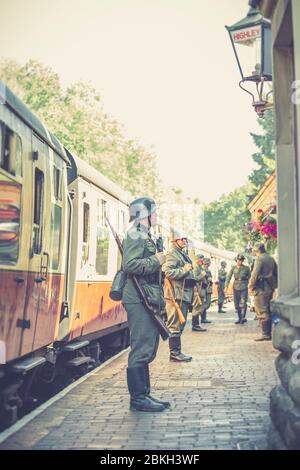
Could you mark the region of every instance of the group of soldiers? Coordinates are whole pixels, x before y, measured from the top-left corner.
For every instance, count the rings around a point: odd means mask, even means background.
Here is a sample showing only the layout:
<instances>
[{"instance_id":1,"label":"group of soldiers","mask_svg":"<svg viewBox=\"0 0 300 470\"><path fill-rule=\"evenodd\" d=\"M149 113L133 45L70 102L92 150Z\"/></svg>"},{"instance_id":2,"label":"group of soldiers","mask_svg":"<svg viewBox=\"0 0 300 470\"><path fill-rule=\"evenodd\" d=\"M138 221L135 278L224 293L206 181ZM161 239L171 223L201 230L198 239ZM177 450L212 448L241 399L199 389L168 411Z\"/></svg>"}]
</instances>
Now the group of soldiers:
<instances>
[{"instance_id":1,"label":"group of soldiers","mask_svg":"<svg viewBox=\"0 0 300 470\"><path fill-rule=\"evenodd\" d=\"M159 331L137 291L132 279L133 275L139 279L149 303L165 311L168 329L170 334L169 341L170 360L174 362L188 362L192 360L191 356L183 353L181 341L188 313L192 310L192 330L196 332L207 331L199 325L211 322L207 318L207 312L211 303L213 281L210 269L210 259L198 254L195 266L186 251L187 237L184 233L173 233L171 247L167 253L159 250L156 241L151 234L151 227L157 226L157 210L155 202L150 198L144 197L134 200L129 207L131 226L123 242L123 269L127 276L123 291L122 302L127 312L130 335L130 351L128 359L127 378L131 409L141 411L162 411L170 406L169 402L160 400L150 395L150 382L149 365L156 356L159 340ZM232 267L227 276L226 263L222 261L218 276L218 307L221 314L227 288L233 275L234 304L238 315L237 323L242 324L246 322L248 287L254 295L254 304L262 325L263 334L261 339L271 339L271 324L269 304L276 286L277 266L273 258L266 254L263 245L257 247L258 263L254 263L252 274L249 267L244 265L245 256L239 254L236 259L236 266Z\"/></svg>"}]
</instances>

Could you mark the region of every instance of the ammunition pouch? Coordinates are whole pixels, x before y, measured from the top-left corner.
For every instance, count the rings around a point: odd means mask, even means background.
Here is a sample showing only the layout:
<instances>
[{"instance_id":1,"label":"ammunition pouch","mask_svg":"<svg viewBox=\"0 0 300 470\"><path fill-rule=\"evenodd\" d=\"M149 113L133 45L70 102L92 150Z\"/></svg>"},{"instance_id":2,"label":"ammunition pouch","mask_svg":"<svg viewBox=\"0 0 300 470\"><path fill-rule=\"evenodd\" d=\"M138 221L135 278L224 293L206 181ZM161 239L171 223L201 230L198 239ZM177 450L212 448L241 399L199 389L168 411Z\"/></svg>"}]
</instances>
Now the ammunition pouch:
<instances>
[{"instance_id":1,"label":"ammunition pouch","mask_svg":"<svg viewBox=\"0 0 300 470\"><path fill-rule=\"evenodd\" d=\"M159 280L160 272L161 271L157 271L157 272L150 274L141 276L141 280L143 283L144 285L144 282L148 284L155 284L159 285L160 279Z\"/></svg>"},{"instance_id":2,"label":"ammunition pouch","mask_svg":"<svg viewBox=\"0 0 300 470\"><path fill-rule=\"evenodd\" d=\"M184 286L188 288L192 288L196 286L197 282L197 281L193 276L189 276L185 278L184 282Z\"/></svg>"}]
</instances>

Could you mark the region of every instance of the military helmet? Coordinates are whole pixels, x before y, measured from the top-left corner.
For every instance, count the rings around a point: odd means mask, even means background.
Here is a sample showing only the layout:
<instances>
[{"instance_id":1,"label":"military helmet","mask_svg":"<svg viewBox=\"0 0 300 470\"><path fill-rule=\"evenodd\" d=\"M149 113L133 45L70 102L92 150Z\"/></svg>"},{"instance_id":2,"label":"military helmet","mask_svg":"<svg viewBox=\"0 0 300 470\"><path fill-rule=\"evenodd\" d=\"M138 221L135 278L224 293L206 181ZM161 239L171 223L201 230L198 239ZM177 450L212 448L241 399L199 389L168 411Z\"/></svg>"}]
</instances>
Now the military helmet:
<instances>
[{"instance_id":1,"label":"military helmet","mask_svg":"<svg viewBox=\"0 0 300 470\"><path fill-rule=\"evenodd\" d=\"M239 261L238 260L244 261L245 260L245 256L243 254L239 254L235 257L235 261Z\"/></svg>"},{"instance_id":2,"label":"military helmet","mask_svg":"<svg viewBox=\"0 0 300 470\"><path fill-rule=\"evenodd\" d=\"M129 207L130 223L131 222L135 220L137 221L147 217L151 216L152 213L154 213L157 207L155 202L152 198L148 197L140 197L131 202L131 203Z\"/></svg>"},{"instance_id":3,"label":"military helmet","mask_svg":"<svg viewBox=\"0 0 300 470\"><path fill-rule=\"evenodd\" d=\"M227 265L226 261L222 261L221 264L222 267L226 267Z\"/></svg>"},{"instance_id":4,"label":"military helmet","mask_svg":"<svg viewBox=\"0 0 300 470\"><path fill-rule=\"evenodd\" d=\"M178 230L176 229L172 229L171 234L171 240L174 241L181 239L187 239L188 237L185 231Z\"/></svg>"},{"instance_id":5,"label":"military helmet","mask_svg":"<svg viewBox=\"0 0 300 470\"><path fill-rule=\"evenodd\" d=\"M209 262L210 264L211 260L209 257L204 257L204 261L205 263Z\"/></svg>"},{"instance_id":6,"label":"military helmet","mask_svg":"<svg viewBox=\"0 0 300 470\"><path fill-rule=\"evenodd\" d=\"M204 255L202 254L197 254L196 257L196 259L200 260L204 260Z\"/></svg>"},{"instance_id":7,"label":"military helmet","mask_svg":"<svg viewBox=\"0 0 300 470\"><path fill-rule=\"evenodd\" d=\"M260 242L256 242L253 247L253 251L256 252L264 253L266 251L264 243Z\"/></svg>"}]
</instances>

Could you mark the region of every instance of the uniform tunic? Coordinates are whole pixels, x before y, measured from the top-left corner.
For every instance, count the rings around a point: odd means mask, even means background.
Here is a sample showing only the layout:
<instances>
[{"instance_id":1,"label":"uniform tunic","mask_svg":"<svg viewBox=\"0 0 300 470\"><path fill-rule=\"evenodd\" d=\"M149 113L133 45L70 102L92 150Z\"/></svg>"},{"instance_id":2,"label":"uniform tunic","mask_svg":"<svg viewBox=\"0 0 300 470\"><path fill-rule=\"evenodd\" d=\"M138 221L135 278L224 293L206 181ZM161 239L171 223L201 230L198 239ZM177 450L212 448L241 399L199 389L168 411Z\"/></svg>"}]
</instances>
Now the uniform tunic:
<instances>
[{"instance_id":1,"label":"uniform tunic","mask_svg":"<svg viewBox=\"0 0 300 470\"><path fill-rule=\"evenodd\" d=\"M227 275L227 272L225 268L220 268L218 272L218 304L223 304L224 300L225 300L225 296L224 292L226 279Z\"/></svg>"},{"instance_id":2,"label":"uniform tunic","mask_svg":"<svg viewBox=\"0 0 300 470\"><path fill-rule=\"evenodd\" d=\"M254 303L256 314L259 320L270 320L271 315L270 308L270 302L273 296L274 291L277 286L277 264L273 257L265 253L261 253L255 260L253 269L249 284L249 289L251 294L254 295Z\"/></svg>"},{"instance_id":3,"label":"uniform tunic","mask_svg":"<svg viewBox=\"0 0 300 470\"><path fill-rule=\"evenodd\" d=\"M193 263L185 252L174 246L172 246L166 255L166 260L162 267L162 269L165 274L166 278L170 281L174 298L178 304L186 320L188 311L188 310L193 301L193 292L195 283L194 279L194 275L192 271L188 271L184 265ZM166 311L168 320L167 325L173 336L180 336L184 329L186 323L180 324L177 311L174 305L166 282L165 287Z\"/></svg>"},{"instance_id":4,"label":"uniform tunic","mask_svg":"<svg viewBox=\"0 0 300 470\"><path fill-rule=\"evenodd\" d=\"M157 304L159 296L161 305L164 303L158 282L158 274L160 270L160 263L158 259L155 255L157 251L156 245L147 228L141 224L131 226L127 233L123 243L123 270L129 275L123 290L122 302L128 314L128 322L130 333L130 343L131 349L128 358L128 368L138 367L143 366L151 362L156 356L159 340L159 333L156 325L150 315L145 308L139 295L135 288L130 275L134 274L140 282L150 303Z\"/></svg>"},{"instance_id":5,"label":"uniform tunic","mask_svg":"<svg viewBox=\"0 0 300 470\"><path fill-rule=\"evenodd\" d=\"M237 265L232 267L227 277L226 282L226 288L227 288L233 275L234 279L233 287L234 291L234 300L235 308L240 315L242 310L246 311L247 307L248 293L248 283L251 276L251 272L249 267L244 265L238 266Z\"/></svg>"}]
</instances>

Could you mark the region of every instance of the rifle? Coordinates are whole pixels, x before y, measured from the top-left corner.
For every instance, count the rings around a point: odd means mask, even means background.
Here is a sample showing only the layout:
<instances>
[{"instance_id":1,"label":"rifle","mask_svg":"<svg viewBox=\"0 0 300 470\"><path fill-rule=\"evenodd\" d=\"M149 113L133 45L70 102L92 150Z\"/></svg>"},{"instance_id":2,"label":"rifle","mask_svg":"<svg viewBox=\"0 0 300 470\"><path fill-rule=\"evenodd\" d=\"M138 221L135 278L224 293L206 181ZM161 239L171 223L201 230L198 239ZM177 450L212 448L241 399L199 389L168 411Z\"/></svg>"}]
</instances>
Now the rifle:
<instances>
[{"instance_id":1,"label":"rifle","mask_svg":"<svg viewBox=\"0 0 300 470\"><path fill-rule=\"evenodd\" d=\"M172 289L171 281L167 278L165 279L166 287L166 288L171 298L172 303L176 310L178 315L178 317L180 324L184 324L186 320L182 312L180 307L176 301Z\"/></svg>"},{"instance_id":2,"label":"rifle","mask_svg":"<svg viewBox=\"0 0 300 470\"><path fill-rule=\"evenodd\" d=\"M137 278L135 275L131 274L130 278L131 278L136 289L141 298L143 304L147 312L148 312L155 323L162 338L164 341L170 337L170 332L164 322L160 315L160 311L155 309L148 301L144 291ZM122 244L117 234L111 224L107 216L105 216L106 221L112 233L112 234L116 241L119 251L123 257L123 249Z\"/></svg>"}]
</instances>

